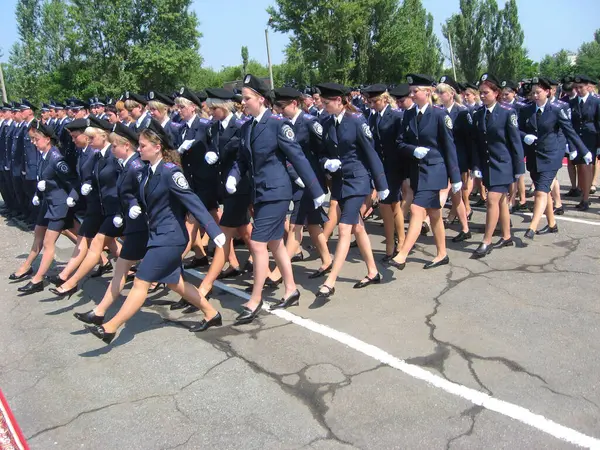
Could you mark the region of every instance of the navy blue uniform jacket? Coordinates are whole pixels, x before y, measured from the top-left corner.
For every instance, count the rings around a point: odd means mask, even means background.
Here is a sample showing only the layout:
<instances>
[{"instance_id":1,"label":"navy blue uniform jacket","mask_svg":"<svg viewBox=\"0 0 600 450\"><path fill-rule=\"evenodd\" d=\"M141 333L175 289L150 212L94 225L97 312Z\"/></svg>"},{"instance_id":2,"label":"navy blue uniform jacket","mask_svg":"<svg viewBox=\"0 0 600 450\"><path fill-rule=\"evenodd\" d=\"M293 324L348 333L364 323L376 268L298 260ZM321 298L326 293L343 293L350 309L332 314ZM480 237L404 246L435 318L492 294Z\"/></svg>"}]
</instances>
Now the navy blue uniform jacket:
<instances>
[{"instance_id":1,"label":"navy blue uniform jacket","mask_svg":"<svg viewBox=\"0 0 600 450\"><path fill-rule=\"evenodd\" d=\"M136 151L127 162L120 172L117 181L118 196L121 202L121 209L125 222L124 235L140 232L146 232L148 228L144 215L140 215L135 219L130 218L128 212L131 204L140 200L135 196L138 196L140 191L139 186L145 169L145 165Z\"/></svg>"},{"instance_id":2,"label":"navy blue uniform jacket","mask_svg":"<svg viewBox=\"0 0 600 450\"><path fill-rule=\"evenodd\" d=\"M35 195L47 205L47 211L44 217L53 220L62 219L67 216L69 209L66 200L69 194L73 189L77 182L76 174L71 171L63 156L57 148L53 147L48 151L45 159L42 159L36 177L38 181L44 180L46 183L45 191L41 192L36 189Z\"/></svg>"}]
</instances>

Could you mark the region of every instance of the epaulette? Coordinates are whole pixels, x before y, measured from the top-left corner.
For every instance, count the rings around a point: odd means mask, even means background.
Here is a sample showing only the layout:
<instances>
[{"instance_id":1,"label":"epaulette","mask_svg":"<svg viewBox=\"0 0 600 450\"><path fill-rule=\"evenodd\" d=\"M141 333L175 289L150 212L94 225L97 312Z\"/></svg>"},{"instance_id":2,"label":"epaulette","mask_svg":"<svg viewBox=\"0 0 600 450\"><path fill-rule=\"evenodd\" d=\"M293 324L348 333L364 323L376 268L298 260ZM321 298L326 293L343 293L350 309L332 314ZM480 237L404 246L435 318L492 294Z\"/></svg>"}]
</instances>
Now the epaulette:
<instances>
[{"instance_id":1,"label":"epaulette","mask_svg":"<svg viewBox=\"0 0 600 450\"><path fill-rule=\"evenodd\" d=\"M244 123L248 122L249 118L247 117L244 118L236 119L235 124L241 127Z\"/></svg>"},{"instance_id":2,"label":"epaulette","mask_svg":"<svg viewBox=\"0 0 600 450\"><path fill-rule=\"evenodd\" d=\"M350 117L351 116L355 118L359 118L358 119L362 117L363 117L365 116L361 113L350 113Z\"/></svg>"},{"instance_id":3,"label":"epaulette","mask_svg":"<svg viewBox=\"0 0 600 450\"><path fill-rule=\"evenodd\" d=\"M310 114L306 113L303 114L303 115L305 119L311 120L316 119L316 117Z\"/></svg>"},{"instance_id":4,"label":"epaulette","mask_svg":"<svg viewBox=\"0 0 600 450\"><path fill-rule=\"evenodd\" d=\"M502 108L506 110L512 111L515 109L510 106L499 102L496 104Z\"/></svg>"},{"instance_id":5,"label":"epaulette","mask_svg":"<svg viewBox=\"0 0 600 450\"><path fill-rule=\"evenodd\" d=\"M515 101L515 103L523 107L528 105L527 103L520 101Z\"/></svg>"},{"instance_id":6,"label":"epaulette","mask_svg":"<svg viewBox=\"0 0 600 450\"><path fill-rule=\"evenodd\" d=\"M200 123L207 124L211 124L211 120L204 118L199 118Z\"/></svg>"},{"instance_id":7,"label":"epaulette","mask_svg":"<svg viewBox=\"0 0 600 450\"><path fill-rule=\"evenodd\" d=\"M445 109L446 108L442 105L440 105L434 104L433 107L441 110Z\"/></svg>"},{"instance_id":8,"label":"epaulette","mask_svg":"<svg viewBox=\"0 0 600 450\"><path fill-rule=\"evenodd\" d=\"M465 105L461 104L455 103L455 106L457 106L457 109L462 110L460 111L464 110L468 110L468 109Z\"/></svg>"},{"instance_id":9,"label":"epaulette","mask_svg":"<svg viewBox=\"0 0 600 450\"><path fill-rule=\"evenodd\" d=\"M285 120L283 119L285 118L280 115L273 113L270 117L277 120Z\"/></svg>"},{"instance_id":10,"label":"epaulette","mask_svg":"<svg viewBox=\"0 0 600 450\"><path fill-rule=\"evenodd\" d=\"M183 124L176 122L175 122L171 120L170 123L170 124L176 128L180 128L184 125Z\"/></svg>"},{"instance_id":11,"label":"epaulette","mask_svg":"<svg viewBox=\"0 0 600 450\"><path fill-rule=\"evenodd\" d=\"M52 148L50 154L53 158L62 157L62 156L59 150L55 148Z\"/></svg>"},{"instance_id":12,"label":"epaulette","mask_svg":"<svg viewBox=\"0 0 600 450\"><path fill-rule=\"evenodd\" d=\"M140 168L144 166L143 165L138 159L136 159L132 161L132 167L136 168Z\"/></svg>"},{"instance_id":13,"label":"epaulette","mask_svg":"<svg viewBox=\"0 0 600 450\"><path fill-rule=\"evenodd\" d=\"M570 104L566 103L565 102L558 99L556 99L550 104L553 104L562 108L564 107L568 107L569 105Z\"/></svg>"},{"instance_id":14,"label":"epaulette","mask_svg":"<svg viewBox=\"0 0 600 450\"><path fill-rule=\"evenodd\" d=\"M164 164L164 168L165 167L169 169L172 169L177 167L177 165L173 163L169 162L168 162Z\"/></svg>"}]
</instances>

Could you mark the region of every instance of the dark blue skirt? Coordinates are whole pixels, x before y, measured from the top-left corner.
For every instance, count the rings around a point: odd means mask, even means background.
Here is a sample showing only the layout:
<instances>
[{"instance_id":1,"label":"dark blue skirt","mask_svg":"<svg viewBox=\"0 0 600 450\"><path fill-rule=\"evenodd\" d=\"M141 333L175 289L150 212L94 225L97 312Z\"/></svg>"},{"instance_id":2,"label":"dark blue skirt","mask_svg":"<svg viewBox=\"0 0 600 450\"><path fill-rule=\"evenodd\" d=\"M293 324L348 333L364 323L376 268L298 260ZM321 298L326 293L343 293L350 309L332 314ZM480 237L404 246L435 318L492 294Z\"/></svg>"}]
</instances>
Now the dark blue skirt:
<instances>
[{"instance_id":1,"label":"dark blue skirt","mask_svg":"<svg viewBox=\"0 0 600 450\"><path fill-rule=\"evenodd\" d=\"M293 210L290 217L290 223L296 225L321 225L329 220L322 207L315 209L314 206L314 202L309 193L305 193L300 200L294 202Z\"/></svg>"},{"instance_id":2,"label":"dark blue skirt","mask_svg":"<svg viewBox=\"0 0 600 450\"><path fill-rule=\"evenodd\" d=\"M535 191L540 192L549 193L551 189L551 185L557 173L557 170L549 170L551 171L535 172L530 172L530 175L534 184Z\"/></svg>"},{"instance_id":3,"label":"dark blue skirt","mask_svg":"<svg viewBox=\"0 0 600 450\"><path fill-rule=\"evenodd\" d=\"M413 204L421 207L427 209L441 209L440 196L439 190L417 190L414 195Z\"/></svg>"},{"instance_id":4,"label":"dark blue skirt","mask_svg":"<svg viewBox=\"0 0 600 450\"><path fill-rule=\"evenodd\" d=\"M380 203L390 205L399 202L402 200L402 187L403 179L401 174L395 173L386 173L386 178L388 185L389 195Z\"/></svg>"},{"instance_id":5,"label":"dark blue skirt","mask_svg":"<svg viewBox=\"0 0 600 450\"><path fill-rule=\"evenodd\" d=\"M507 185L499 185L491 186L487 187L488 191L491 192L497 193L508 194L510 189L510 184L505 184Z\"/></svg>"},{"instance_id":6,"label":"dark blue skirt","mask_svg":"<svg viewBox=\"0 0 600 450\"><path fill-rule=\"evenodd\" d=\"M251 238L253 241L266 243L272 241L282 239L284 235L286 217L289 207L289 199L284 201L262 202L254 205L254 220L252 234Z\"/></svg>"},{"instance_id":7,"label":"dark blue skirt","mask_svg":"<svg viewBox=\"0 0 600 450\"><path fill-rule=\"evenodd\" d=\"M182 274L182 254L185 249L185 244L180 246L158 247L151 247L147 249L146 253L138 267L135 277L147 282L160 282L170 284L174 284L178 282Z\"/></svg>"},{"instance_id":8,"label":"dark blue skirt","mask_svg":"<svg viewBox=\"0 0 600 450\"><path fill-rule=\"evenodd\" d=\"M72 214L69 214L67 217L63 218L52 219L45 217L47 214L47 206L45 202L43 202L38 212L36 220L36 226L46 227L49 230L59 232L69 229L73 227L73 223Z\"/></svg>"},{"instance_id":9,"label":"dark blue skirt","mask_svg":"<svg viewBox=\"0 0 600 450\"><path fill-rule=\"evenodd\" d=\"M108 237L118 237L122 235L124 230L124 226L119 228L114 225L113 221L114 215L108 216L103 216L103 220L98 231L99 234L102 234Z\"/></svg>"},{"instance_id":10,"label":"dark blue skirt","mask_svg":"<svg viewBox=\"0 0 600 450\"><path fill-rule=\"evenodd\" d=\"M120 258L131 261L137 261L143 259L147 251L148 235L148 231L143 231L125 235L124 240L120 254Z\"/></svg>"},{"instance_id":11,"label":"dark blue skirt","mask_svg":"<svg viewBox=\"0 0 600 450\"><path fill-rule=\"evenodd\" d=\"M235 195L225 197L223 203L223 212L219 224L224 227L233 228L244 226L250 223L249 207L251 202L250 195Z\"/></svg>"},{"instance_id":12,"label":"dark blue skirt","mask_svg":"<svg viewBox=\"0 0 600 450\"><path fill-rule=\"evenodd\" d=\"M78 231L78 236L89 238L93 238L99 231L102 224L103 224L104 218L101 214L86 214L80 227Z\"/></svg>"},{"instance_id":13,"label":"dark blue skirt","mask_svg":"<svg viewBox=\"0 0 600 450\"><path fill-rule=\"evenodd\" d=\"M351 225L355 225L359 223L360 219L360 210L365 200L364 194L359 196L355 196L347 197L343 199L339 200L339 204L341 212L340 223Z\"/></svg>"}]
</instances>

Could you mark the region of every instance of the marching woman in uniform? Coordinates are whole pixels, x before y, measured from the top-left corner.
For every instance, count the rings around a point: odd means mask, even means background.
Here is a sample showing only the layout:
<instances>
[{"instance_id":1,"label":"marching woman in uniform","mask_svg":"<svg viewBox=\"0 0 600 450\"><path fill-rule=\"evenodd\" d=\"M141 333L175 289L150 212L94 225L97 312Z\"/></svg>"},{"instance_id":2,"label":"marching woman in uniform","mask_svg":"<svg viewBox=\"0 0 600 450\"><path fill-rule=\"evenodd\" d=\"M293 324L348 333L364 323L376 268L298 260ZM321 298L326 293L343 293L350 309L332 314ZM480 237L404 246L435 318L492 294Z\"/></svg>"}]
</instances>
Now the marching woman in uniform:
<instances>
[{"instance_id":1,"label":"marching woman in uniform","mask_svg":"<svg viewBox=\"0 0 600 450\"><path fill-rule=\"evenodd\" d=\"M160 123L170 137L173 146L178 147L181 134L181 124L172 121L169 116L169 109L175 105L174 101L167 95L154 91L150 91L148 94L149 101L147 107L150 115Z\"/></svg>"},{"instance_id":2,"label":"marching woman in uniform","mask_svg":"<svg viewBox=\"0 0 600 450\"><path fill-rule=\"evenodd\" d=\"M404 114L401 132L398 139L398 150L408 158L412 159L410 171L410 181L414 196L411 208L411 217L405 241L397 256L387 263L401 270L405 267L406 259L421 232L422 222L429 216L437 250L437 255L432 261L424 265L424 269L430 269L449 263L449 258L446 252L445 233L441 210L440 191L447 188L449 178L450 179L452 194L458 193L462 186L455 147L452 135L452 120L446 111L432 106L431 99L434 90L433 86L434 80L426 75L415 74L407 76L411 96L416 106Z\"/></svg>"},{"instance_id":3,"label":"marching woman in uniform","mask_svg":"<svg viewBox=\"0 0 600 450\"><path fill-rule=\"evenodd\" d=\"M452 120L452 132L461 176L462 186L461 191L451 194L452 206L451 214L454 213L461 223L461 230L458 235L453 238L453 242L460 242L472 238L468 222L472 216L467 192L467 203L463 201L465 192L469 185L469 172L472 166L474 148L472 136L473 134L472 117L468 109L462 104L462 100L458 93L459 87L457 82L449 76L442 76L439 83L436 87L436 91L443 106ZM450 182L448 188L442 190L441 205L445 204L451 188ZM447 223L451 223L455 220L449 218Z\"/></svg>"},{"instance_id":4,"label":"marching woman in uniform","mask_svg":"<svg viewBox=\"0 0 600 450\"><path fill-rule=\"evenodd\" d=\"M253 257L254 275L254 283L251 297L236 320L238 324L249 323L255 319L262 307L262 290L268 274L269 250L271 250L282 276L285 287L285 296L271 308L285 308L298 304L300 293L296 288L290 259L283 242L285 220L292 194L291 180L286 169L287 160L291 163L312 197L314 208L320 207L326 197L316 176L297 141L290 121L274 114L268 108L271 95L270 89L260 80L251 75L246 75L242 91L245 111L254 118L243 125L241 131L241 139L238 157L231 170L226 182L226 189L229 194L235 193L240 180L246 175L250 176L252 197L254 208L254 224L251 237L250 248Z\"/></svg>"},{"instance_id":5,"label":"marching woman in uniform","mask_svg":"<svg viewBox=\"0 0 600 450\"><path fill-rule=\"evenodd\" d=\"M558 228L554 216L552 199L550 193L552 184L558 171L562 166L562 162L565 150L564 145L564 139L560 135L561 130L566 140L573 158L580 153L584 155L589 151L575 132L565 110L558 105L551 102L550 98L551 82L544 78L532 78L532 91L536 102L521 109L519 120L519 127L524 144L527 168L534 183L535 193L533 216L525 237L532 240L536 234L558 233ZM545 212L548 224L537 232L539 221Z\"/></svg>"},{"instance_id":6,"label":"marching woman in uniform","mask_svg":"<svg viewBox=\"0 0 600 450\"><path fill-rule=\"evenodd\" d=\"M146 109L147 99L141 95L129 92L126 92L123 98L125 101L124 105L134 121L128 125L137 133L139 133L148 126L151 117Z\"/></svg>"},{"instance_id":7,"label":"marching woman in uniform","mask_svg":"<svg viewBox=\"0 0 600 450\"><path fill-rule=\"evenodd\" d=\"M188 242L188 233L184 222L187 210L200 222L217 246L222 246L225 242L225 237L200 200L191 189L179 166L174 163L178 158L176 153L170 149L170 140L164 129L156 120L152 119L147 129L143 130L139 137L139 150L141 158L149 164L140 183L139 196L128 196L129 217L134 220L145 214L148 223L149 235L146 254L138 267L132 288L119 312L109 321L99 326L85 326L91 333L108 344L113 340L119 328L123 325L142 307L152 282L166 283L168 287L184 297L189 302L198 307L204 313L204 319L189 331L204 331L211 327L222 325L222 317L199 292L195 286L183 280L181 256ZM141 198L141 206L137 200Z\"/></svg>"},{"instance_id":8,"label":"marching woman in uniform","mask_svg":"<svg viewBox=\"0 0 600 450\"><path fill-rule=\"evenodd\" d=\"M475 112L473 119L477 138L477 151L474 163L474 176L481 179L487 191L487 205L485 233L483 241L475 251L472 257L479 258L484 257L493 250L515 245L511 235L510 216L508 201L509 189L511 184L525 173L523 148L521 142L516 111L512 108L498 102L502 92L500 83L493 74L483 74L480 81L480 95L484 106ZM493 245L491 241L499 219L502 231L502 238Z\"/></svg>"},{"instance_id":9,"label":"marching woman in uniform","mask_svg":"<svg viewBox=\"0 0 600 450\"><path fill-rule=\"evenodd\" d=\"M78 289L78 283L86 275L100 262L103 249L107 246L112 254L118 257L120 250L120 245L115 238L122 235L122 227L116 227L113 221L114 216L121 211L116 184L120 167L110 148L111 146L108 140L108 134L112 129L112 125L104 120L89 116L90 126L85 132L92 138L91 146L99 151L94 154L92 159L94 163L93 168L86 179L82 179L81 194L86 197L94 191L98 193L100 217L96 213L89 230L82 224L86 234L97 230L93 238L86 255L75 273L60 285L49 290L59 297L71 297Z\"/></svg>"},{"instance_id":10,"label":"marching woman in uniform","mask_svg":"<svg viewBox=\"0 0 600 450\"><path fill-rule=\"evenodd\" d=\"M124 243L116 263L113 277L100 304L90 311L85 313L75 313L74 316L80 321L91 324L101 325L107 310L118 297L126 281L126 276L130 268L145 256L148 239L148 231L145 216L141 215L134 219L128 216L129 203L139 203L139 185L145 165L141 160L136 150L138 146L138 135L130 128L118 122L113 127L113 131L109 137L113 154L117 158L122 169L119 173L117 182L118 196L121 202L121 211L113 217L113 224L118 228L124 227Z\"/></svg>"},{"instance_id":11,"label":"marching woman in uniform","mask_svg":"<svg viewBox=\"0 0 600 450\"><path fill-rule=\"evenodd\" d=\"M38 166L37 189L32 200L33 205L41 205L36 223L32 248L26 260L17 271L8 278L12 280L22 279L33 273L32 263L43 248L43 253L39 268L36 273L28 284L17 290L28 294L42 291L44 286L44 276L50 267L54 258L55 250L55 244L62 231L72 226L72 220L66 201L67 196L76 182L76 178L69 168L62 155L54 145L57 139L51 126L45 125L35 120L30 124L29 133L32 141L42 156L42 160Z\"/></svg>"},{"instance_id":12,"label":"marching woman in uniform","mask_svg":"<svg viewBox=\"0 0 600 450\"><path fill-rule=\"evenodd\" d=\"M403 115L401 111L393 109L391 105L392 100L386 86L382 84L375 84L368 87L362 91L368 96L368 101L374 112L369 119L369 123L374 139L375 148L382 160L390 194L380 202L379 208L383 221L386 244L386 253L383 259L384 263L396 255L395 234L398 234L398 246L402 246L405 238L404 217L401 207L402 195L402 184L404 180L408 163L399 154L396 147L396 140L401 128Z\"/></svg>"},{"instance_id":13,"label":"marching woman in uniform","mask_svg":"<svg viewBox=\"0 0 600 450\"><path fill-rule=\"evenodd\" d=\"M360 212L366 197L372 192L371 181L373 181L380 200L384 200L389 194L388 186L382 162L376 152L371 131L361 114L351 112L350 103L346 96L347 88L342 85L334 83L324 83L318 85L325 108L330 115L323 123L324 147L320 160L322 167L332 175L331 197L338 201L341 212L338 228L339 236L332 269L327 278L317 293L317 297L326 298L331 297L335 291L335 284L347 256L350 246L351 234L355 235L357 244L367 268L367 276L353 286L357 289L381 282L381 277L376 266L370 242Z\"/></svg>"},{"instance_id":14,"label":"marching woman in uniform","mask_svg":"<svg viewBox=\"0 0 600 450\"><path fill-rule=\"evenodd\" d=\"M310 192L305 190L303 182L294 169L293 165L288 162L288 171L291 177L293 192L293 209L290 219L290 227L287 234L286 247L290 258L297 254L301 246L303 229L306 223L312 241L321 259L321 266L309 278L317 278L326 275L331 269L332 260L322 226L328 219L322 207L315 209ZM326 191L325 175L319 164L319 157L322 152L322 127L315 115L304 113L300 107L302 92L292 88L284 87L274 90L275 102L275 110L291 121L296 138L312 168L324 192ZM279 277L279 271L277 267L270 275L271 284L277 284Z\"/></svg>"}]
</instances>

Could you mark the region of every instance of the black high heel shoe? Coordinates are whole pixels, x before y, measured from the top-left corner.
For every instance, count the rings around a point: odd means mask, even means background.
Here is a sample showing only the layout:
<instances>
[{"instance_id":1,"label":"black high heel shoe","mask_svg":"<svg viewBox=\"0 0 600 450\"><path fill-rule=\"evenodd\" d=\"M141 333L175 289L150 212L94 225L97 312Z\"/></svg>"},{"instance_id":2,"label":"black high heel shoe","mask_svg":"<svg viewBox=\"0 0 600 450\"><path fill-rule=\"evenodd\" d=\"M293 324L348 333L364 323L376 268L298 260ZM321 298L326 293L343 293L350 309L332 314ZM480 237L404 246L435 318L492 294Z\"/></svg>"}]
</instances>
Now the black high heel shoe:
<instances>
[{"instance_id":1,"label":"black high heel shoe","mask_svg":"<svg viewBox=\"0 0 600 450\"><path fill-rule=\"evenodd\" d=\"M217 327L222 326L222 317L218 311L217 314L211 319L207 321L206 319L203 320L189 329L190 332L202 332L212 327Z\"/></svg>"},{"instance_id":2,"label":"black high heel shoe","mask_svg":"<svg viewBox=\"0 0 600 450\"><path fill-rule=\"evenodd\" d=\"M272 280L272 279L267 277L266 281L265 279L264 287L267 288L275 288L280 285L283 281L283 277L280 277L279 280Z\"/></svg>"},{"instance_id":3,"label":"black high heel shoe","mask_svg":"<svg viewBox=\"0 0 600 450\"><path fill-rule=\"evenodd\" d=\"M467 220L470 221L473 215L474 211L472 209L469 214L467 216Z\"/></svg>"},{"instance_id":4,"label":"black high heel shoe","mask_svg":"<svg viewBox=\"0 0 600 450\"><path fill-rule=\"evenodd\" d=\"M78 286L76 286L66 291L61 292L56 288L51 288L48 290L57 296L57 297L63 299L61 298L67 297L70 299L71 296L78 291Z\"/></svg>"},{"instance_id":5,"label":"black high heel shoe","mask_svg":"<svg viewBox=\"0 0 600 450\"><path fill-rule=\"evenodd\" d=\"M166 284L161 282L162 283L157 283L155 287L151 289L149 289L149 293L154 293L158 291L160 289L166 289Z\"/></svg>"},{"instance_id":6,"label":"black high heel shoe","mask_svg":"<svg viewBox=\"0 0 600 450\"><path fill-rule=\"evenodd\" d=\"M113 270L113 266L111 262L109 261L104 265L99 265L97 269L93 272L90 275L91 278L96 278L101 276L112 271Z\"/></svg>"},{"instance_id":7,"label":"black high heel shoe","mask_svg":"<svg viewBox=\"0 0 600 450\"><path fill-rule=\"evenodd\" d=\"M34 270L30 267L27 271L20 275L16 275L16 273L12 273L9 277L9 280L14 281L21 281L26 279L32 275Z\"/></svg>"},{"instance_id":8,"label":"black high heel shoe","mask_svg":"<svg viewBox=\"0 0 600 450\"><path fill-rule=\"evenodd\" d=\"M38 292L42 292L44 289L44 281L42 280L41 282L35 283L31 282L31 281L24 286L17 288L18 292L20 292L24 294L30 294Z\"/></svg>"},{"instance_id":9,"label":"black high heel shoe","mask_svg":"<svg viewBox=\"0 0 600 450\"><path fill-rule=\"evenodd\" d=\"M261 300L257 307L253 311L246 307L243 307L242 313L237 316L236 319L235 325L248 324L252 322L258 315L262 309L263 305L263 301Z\"/></svg>"},{"instance_id":10,"label":"black high heel shoe","mask_svg":"<svg viewBox=\"0 0 600 450\"><path fill-rule=\"evenodd\" d=\"M300 292L296 289L291 295L286 298L283 298L278 302L270 306L270 310L279 309L285 309L292 306L298 306L299 304Z\"/></svg>"},{"instance_id":11,"label":"black high heel shoe","mask_svg":"<svg viewBox=\"0 0 600 450\"><path fill-rule=\"evenodd\" d=\"M73 314L75 318L85 323L99 326L103 324L104 318L104 316L97 316L93 310L90 311L85 313L80 313L76 312Z\"/></svg>"},{"instance_id":12,"label":"black high heel shoe","mask_svg":"<svg viewBox=\"0 0 600 450\"><path fill-rule=\"evenodd\" d=\"M103 341L104 343L109 344L112 342L115 337L116 333L107 333L102 325L100 326L86 326L85 328L89 331L95 336Z\"/></svg>"}]
</instances>

